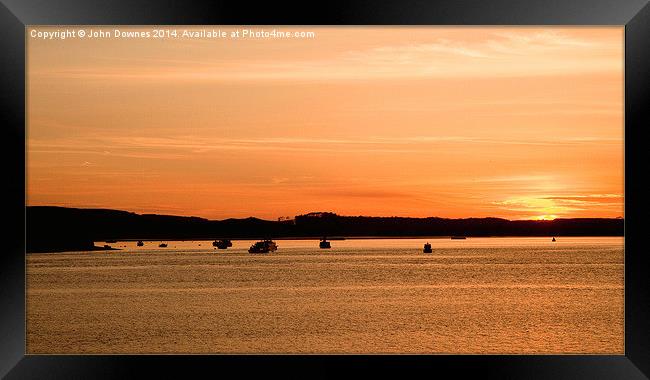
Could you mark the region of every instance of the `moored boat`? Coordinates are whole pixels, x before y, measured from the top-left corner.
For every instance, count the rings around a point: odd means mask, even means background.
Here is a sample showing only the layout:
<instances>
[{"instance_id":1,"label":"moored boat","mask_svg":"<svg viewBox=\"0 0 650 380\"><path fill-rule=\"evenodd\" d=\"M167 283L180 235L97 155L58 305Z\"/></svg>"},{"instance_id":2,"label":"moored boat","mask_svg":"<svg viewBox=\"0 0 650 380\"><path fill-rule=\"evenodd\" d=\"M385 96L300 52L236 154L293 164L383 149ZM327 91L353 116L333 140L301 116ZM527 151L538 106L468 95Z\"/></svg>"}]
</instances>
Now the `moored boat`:
<instances>
[{"instance_id":1,"label":"moored boat","mask_svg":"<svg viewBox=\"0 0 650 380\"><path fill-rule=\"evenodd\" d=\"M331 247L331 243L324 237L320 240L319 246L322 249L330 249Z\"/></svg>"},{"instance_id":2,"label":"moored boat","mask_svg":"<svg viewBox=\"0 0 650 380\"><path fill-rule=\"evenodd\" d=\"M163 243L159 244L159 247L164 248L168 246L166 243Z\"/></svg>"},{"instance_id":3,"label":"moored boat","mask_svg":"<svg viewBox=\"0 0 650 380\"><path fill-rule=\"evenodd\" d=\"M426 253L432 253L432 249L431 244L427 242L427 243L424 244L423 252Z\"/></svg>"},{"instance_id":4,"label":"moored boat","mask_svg":"<svg viewBox=\"0 0 650 380\"><path fill-rule=\"evenodd\" d=\"M249 253L267 253L272 252L277 250L277 244L271 240L264 240L262 241L257 242L249 248Z\"/></svg>"},{"instance_id":5,"label":"moored boat","mask_svg":"<svg viewBox=\"0 0 650 380\"><path fill-rule=\"evenodd\" d=\"M277 248L277 244L274 241L270 240L265 240L264 243L268 246L270 251L276 251L278 247Z\"/></svg>"},{"instance_id":6,"label":"moored boat","mask_svg":"<svg viewBox=\"0 0 650 380\"><path fill-rule=\"evenodd\" d=\"M230 240L226 239L223 239L219 240L215 240L212 244L213 246L218 248L219 249L227 249L227 248L232 246L232 242Z\"/></svg>"},{"instance_id":7,"label":"moored boat","mask_svg":"<svg viewBox=\"0 0 650 380\"><path fill-rule=\"evenodd\" d=\"M137 243L138 248L139 247L142 247L144 245L143 241L139 240Z\"/></svg>"}]
</instances>

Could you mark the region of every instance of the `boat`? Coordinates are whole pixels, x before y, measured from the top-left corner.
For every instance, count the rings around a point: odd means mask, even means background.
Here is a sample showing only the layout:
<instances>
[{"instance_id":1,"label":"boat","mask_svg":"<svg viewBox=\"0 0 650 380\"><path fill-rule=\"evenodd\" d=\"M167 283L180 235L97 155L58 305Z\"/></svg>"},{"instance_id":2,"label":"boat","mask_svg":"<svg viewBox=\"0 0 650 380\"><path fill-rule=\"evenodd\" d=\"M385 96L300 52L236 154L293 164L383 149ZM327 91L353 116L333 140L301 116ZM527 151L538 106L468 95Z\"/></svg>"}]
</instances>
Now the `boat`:
<instances>
[{"instance_id":1,"label":"boat","mask_svg":"<svg viewBox=\"0 0 650 380\"><path fill-rule=\"evenodd\" d=\"M163 243L159 244L159 247L164 248L168 246L166 243Z\"/></svg>"},{"instance_id":2,"label":"boat","mask_svg":"<svg viewBox=\"0 0 650 380\"><path fill-rule=\"evenodd\" d=\"M464 240L467 238L464 236L451 236L451 239L454 240Z\"/></svg>"},{"instance_id":3,"label":"boat","mask_svg":"<svg viewBox=\"0 0 650 380\"><path fill-rule=\"evenodd\" d=\"M427 242L428 243L424 244L423 252L426 253L432 253L432 249L431 244Z\"/></svg>"},{"instance_id":4,"label":"boat","mask_svg":"<svg viewBox=\"0 0 650 380\"><path fill-rule=\"evenodd\" d=\"M219 249L227 249L227 248L232 246L232 242L230 240L226 239L223 239L219 240L215 240L212 244L213 246L218 248Z\"/></svg>"},{"instance_id":5,"label":"boat","mask_svg":"<svg viewBox=\"0 0 650 380\"><path fill-rule=\"evenodd\" d=\"M556 240L554 236L552 239L552 242L556 242Z\"/></svg>"},{"instance_id":6,"label":"boat","mask_svg":"<svg viewBox=\"0 0 650 380\"><path fill-rule=\"evenodd\" d=\"M331 245L329 241L324 237L323 236L323 240L322 238L319 244L319 247L322 249L330 249L331 247Z\"/></svg>"},{"instance_id":7,"label":"boat","mask_svg":"<svg viewBox=\"0 0 650 380\"><path fill-rule=\"evenodd\" d=\"M106 249L111 249L113 248L109 245L104 245L103 248Z\"/></svg>"},{"instance_id":8,"label":"boat","mask_svg":"<svg viewBox=\"0 0 650 380\"><path fill-rule=\"evenodd\" d=\"M143 240L142 242L141 240L137 242L137 246L140 247L142 247L144 245Z\"/></svg>"},{"instance_id":9,"label":"boat","mask_svg":"<svg viewBox=\"0 0 650 380\"><path fill-rule=\"evenodd\" d=\"M276 251L277 249L277 245L274 241L270 240L265 240L264 243L269 247L270 251Z\"/></svg>"},{"instance_id":10,"label":"boat","mask_svg":"<svg viewBox=\"0 0 650 380\"><path fill-rule=\"evenodd\" d=\"M249 248L249 253L267 253L272 252L277 250L277 244L271 240L264 240L262 241L257 242Z\"/></svg>"}]
</instances>

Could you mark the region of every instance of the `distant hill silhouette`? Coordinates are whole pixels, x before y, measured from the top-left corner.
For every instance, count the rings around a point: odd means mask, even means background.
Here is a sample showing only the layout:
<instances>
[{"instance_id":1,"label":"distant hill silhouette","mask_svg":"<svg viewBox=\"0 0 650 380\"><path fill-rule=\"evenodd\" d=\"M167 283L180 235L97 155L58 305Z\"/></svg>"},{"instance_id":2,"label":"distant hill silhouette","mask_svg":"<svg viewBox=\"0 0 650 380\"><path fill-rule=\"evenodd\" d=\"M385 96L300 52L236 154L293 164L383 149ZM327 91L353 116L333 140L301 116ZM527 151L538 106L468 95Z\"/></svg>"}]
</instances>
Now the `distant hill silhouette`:
<instances>
[{"instance_id":1,"label":"distant hill silhouette","mask_svg":"<svg viewBox=\"0 0 650 380\"><path fill-rule=\"evenodd\" d=\"M461 235L470 237L489 236L623 236L624 220L620 218L609 219L598 218L557 219L550 221L513 221L497 218L467 218L463 219L390 217L342 216L327 212L313 213L297 216L293 220L271 221L249 217L245 219L208 220L203 218L148 214L138 214L124 211L105 209L83 209L48 206L28 206L26 210L26 224L27 252L48 252L98 249L92 245L94 241L138 239L145 240L186 240L193 239L246 238L250 239L267 238L340 236L351 237L374 236L378 237L441 236Z\"/></svg>"}]
</instances>

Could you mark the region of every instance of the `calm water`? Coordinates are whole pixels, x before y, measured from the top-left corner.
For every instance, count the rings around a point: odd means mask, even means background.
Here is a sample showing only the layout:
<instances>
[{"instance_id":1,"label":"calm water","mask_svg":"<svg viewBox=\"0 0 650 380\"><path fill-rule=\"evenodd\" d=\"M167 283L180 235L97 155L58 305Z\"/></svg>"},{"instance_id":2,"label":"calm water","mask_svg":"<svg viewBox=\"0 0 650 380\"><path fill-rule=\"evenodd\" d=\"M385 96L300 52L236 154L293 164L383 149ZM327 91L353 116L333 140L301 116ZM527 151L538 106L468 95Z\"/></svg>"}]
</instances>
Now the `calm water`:
<instances>
[{"instance_id":1,"label":"calm water","mask_svg":"<svg viewBox=\"0 0 650 380\"><path fill-rule=\"evenodd\" d=\"M431 239L433 254L421 253L425 239L384 239L332 241L332 250L319 250L317 241L276 240L280 250L264 256L246 253L253 241L235 241L229 250L214 250L210 241L168 242L168 248L158 248L159 242L145 242L145 247L136 247L135 242L119 242L111 245L123 250L27 255L27 353L593 353L624 354L624 265L623 238L561 238L553 244L549 238L470 238L466 240Z\"/></svg>"}]
</instances>

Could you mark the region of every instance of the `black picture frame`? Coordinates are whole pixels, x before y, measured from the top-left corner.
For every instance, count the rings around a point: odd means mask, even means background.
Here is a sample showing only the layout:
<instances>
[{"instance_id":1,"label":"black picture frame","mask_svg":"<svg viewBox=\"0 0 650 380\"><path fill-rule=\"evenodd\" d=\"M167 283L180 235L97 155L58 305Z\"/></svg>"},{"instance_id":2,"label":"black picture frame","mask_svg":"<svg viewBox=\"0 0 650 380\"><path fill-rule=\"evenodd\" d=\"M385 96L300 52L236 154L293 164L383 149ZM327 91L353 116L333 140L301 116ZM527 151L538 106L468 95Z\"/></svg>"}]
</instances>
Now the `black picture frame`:
<instances>
[{"instance_id":1,"label":"black picture frame","mask_svg":"<svg viewBox=\"0 0 650 380\"><path fill-rule=\"evenodd\" d=\"M4 213L6 237L0 259L0 375L12 379L36 378L117 378L148 376L155 373L170 377L186 377L198 370L207 370L210 377L226 373L226 367L237 370L238 377L261 371L265 377L273 373L293 377L332 377L339 374L364 377L372 373L403 376L417 371L429 376L447 373L456 378L467 377L547 379L642 379L650 377L650 303L646 253L641 246L647 207L642 198L643 163L648 161L648 148L643 148L643 129L649 127L648 109L650 104L650 7L647 0L505 0L477 1L463 0L429 1L407 0L388 2L363 1L282 3L272 0L255 4L246 1L194 1L152 0L118 1L84 0L0 0L0 84L0 105L3 118L5 181ZM591 25L625 25L625 356L582 355L444 356L439 355L397 356L219 356L67 356L25 355L25 27L32 25L78 25L82 24L123 25L204 24L209 25Z\"/></svg>"}]
</instances>

